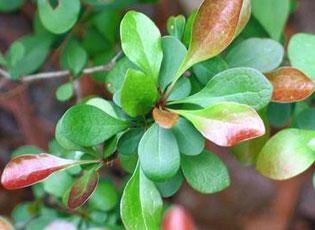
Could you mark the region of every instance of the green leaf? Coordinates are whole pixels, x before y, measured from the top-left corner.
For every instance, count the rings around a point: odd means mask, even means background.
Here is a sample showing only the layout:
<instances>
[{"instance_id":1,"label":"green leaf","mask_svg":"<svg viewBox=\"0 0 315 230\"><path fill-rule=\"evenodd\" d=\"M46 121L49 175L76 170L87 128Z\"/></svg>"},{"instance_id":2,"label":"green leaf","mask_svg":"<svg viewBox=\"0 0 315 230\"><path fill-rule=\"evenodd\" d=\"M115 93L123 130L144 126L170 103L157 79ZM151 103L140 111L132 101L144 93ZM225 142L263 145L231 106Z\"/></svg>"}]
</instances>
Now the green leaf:
<instances>
[{"instance_id":1,"label":"green leaf","mask_svg":"<svg viewBox=\"0 0 315 230\"><path fill-rule=\"evenodd\" d=\"M169 84L175 79L176 73L182 62L187 52L187 50L185 46L177 39L171 36L167 36L162 38L162 47L164 56L163 57L159 79L159 84L162 89L165 89L167 86Z\"/></svg>"},{"instance_id":2,"label":"green leaf","mask_svg":"<svg viewBox=\"0 0 315 230\"><path fill-rule=\"evenodd\" d=\"M19 39L12 44L6 56L9 71L14 81L15 80L19 80L20 76L32 73L39 69L44 63L49 53L51 42L51 37L44 36L40 35L33 36L29 35Z\"/></svg>"},{"instance_id":3,"label":"green leaf","mask_svg":"<svg viewBox=\"0 0 315 230\"><path fill-rule=\"evenodd\" d=\"M183 173L187 181L191 187L198 191L202 193L214 193L219 192L223 190L230 185L230 180L228 171L224 163L214 154L210 152L204 151L203 153L197 156L182 156L182 167Z\"/></svg>"},{"instance_id":4,"label":"green leaf","mask_svg":"<svg viewBox=\"0 0 315 230\"><path fill-rule=\"evenodd\" d=\"M191 92L191 87L192 87L189 79L187 78L180 78L176 83L169 97L168 96L168 101L173 101L180 100L189 96Z\"/></svg>"},{"instance_id":5,"label":"green leaf","mask_svg":"<svg viewBox=\"0 0 315 230\"><path fill-rule=\"evenodd\" d=\"M69 188L72 185L73 181L72 177L66 172L65 171L61 171L54 174L53 174L43 182L44 188L44 190L48 193L53 195L59 198L61 198L63 195Z\"/></svg>"},{"instance_id":6,"label":"green leaf","mask_svg":"<svg viewBox=\"0 0 315 230\"><path fill-rule=\"evenodd\" d=\"M11 214L12 218L13 221L16 227L17 228L25 226L33 217L34 219L34 214L37 214L32 212L33 204L30 202L22 202L24 203L20 203L16 206L15 207Z\"/></svg>"},{"instance_id":7,"label":"green leaf","mask_svg":"<svg viewBox=\"0 0 315 230\"><path fill-rule=\"evenodd\" d=\"M309 108L299 113L296 119L297 124L298 128L304 129L307 130L315 130L315 118L314 120L315 114L315 109L313 108Z\"/></svg>"},{"instance_id":8,"label":"green leaf","mask_svg":"<svg viewBox=\"0 0 315 230\"><path fill-rule=\"evenodd\" d=\"M0 53L0 65L5 66L7 65L7 62L1 52Z\"/></svg>"},{"instance_id":9,"label":"green leaf","mask_svg":"<svg viewBox=\"0 0 315 230\"><path fill-rule=\"evenodd\" d=\"M121 23L120 31L121 37L122 48L124 52L129 59L146 73L149 77L153 79L157 82L161 64L163 56L161 45L161 36L160 32L153 22L148 17L141 13L133 11L129 11L124 17Z\"/></svg>"},{"instance_id":10,"label":"green leaf","mask_svg":"<svg viewBox=\"0 0 315 230\"><path fill-rule=\"evenodd\" d=\"M23 146L21 146L14 150L11 154L11 159L16 158L14 157L20 156L26 154L39 154L45 152L45 151L35 146L27 145Z\"/></svg>"},{"instance_id":11,"label":"green leaf","mask_svg":"<svg viewBox=\"0 0 315 230\"><path fill-rule=\"evenodd\" d=\"M59 86L56 92L56 97L58 100L63 102L68 100L73 96L74 90L73 84L72 82L68 82L64 84L60 86Z\"/></svg>"},{"instance_id":12,"label":"green leaf","mask_svg":"<svg viewBox=\"0 0 315 230\"><path fill-rule=\"evenodd\" d=\"M181 66L176 75L176 79L180 77L183 73L193 65L216 56L222 52L233 40L239 28L240 19L243 19L242 10L243 4L243 0L224 1L218 0L205 0L200 7L194 21L192 32L192 37L190 43L188 52Z\"/></svg>"},{"instance_id":13,"label":"green leaf","mask_svg":"<svg viewBox=\"0 0 315 230\"><path fill-rule=\"evenodd\" d=\"M281 44L273 40L269 39L254 38L250 38L241 42L230 50L226 56L225 59L230 67L250 67L258 70L264 73L269 72L279 67L282 62L284 54L284 50Z\"/></svg>"},{"instance_id":14,"label":"green leaf","mask_svg":"<svg viewBox=\"0 0 315 230\"><path fill-rule=\"evenodd\" d=\"M276 0L278 1L270 0L252 0L252 13L268 33L271 37L271 38L275 40L280 41L285 26L289 15L290 7L290 1L288 0Z\"/></svg>"},{"instance_id":15,"label":"green leaf","mask_svg":"<svg viewBox=\"0 0 315 230\"><path fill-rule=\"evenodd\" d=\"M180 170L178 173L173 177L163 182L157 183L155 183L159 191L162 196L163 197L167 198L172 196L179 190L182 185L184 178Z\"/></svg>"},{"instance_id":16,"label":"green leaf","mask_svg":"<svg viewBox=\"0 0 315 230\"><path fill-rule=\"evenodd\" d=\"M135 153L129 154L127 155L119 153L118 156L119 159L122 167L127 173L133 173L137 165L138 160L138 156L137 152Z\"/></svg>"},{"instance_id":17,"label":"green leaf","mask_svg":"<svg viewBox=\"0 0 315 230\"><path fill-rule=\"evenodd\" d=\"M115 136L105 142L104 144L103 151L103 155L104 159L108 158L114 154L117 149L118 142L119 138L118 136Z\"/></svg>"},{"instance_id":18,"label":"green leaf","mask_svg":"<svg viewBox=\"0 0 315 230\"><path fill-rule=\"evenodd\" d=\"M79 16L81 6L80 5L80 0L76 0L66 1L58 0L58 6L55 8L52 7L49 0L37 0L37 4L40 18L42 22L46 29L53 33L57 34L61 34L66 32L72 28L76 22Z\"/></svg>"},{"instance_id":19,"label":"green leaf","mask_svg":"<svg viewBox=\"0 0 315 230\"><path fill-rule=\"evenodd\" d=\"M154 105L158 98L158 92L154 80L145 74L141 72L136 70L131 69L127 72L125 80L122 87L121 94L121 105L125 112L129 115L133 117L140 115L145 115Z\"/></svg>"},{"instance_id":20,"label":"green leaf","mask_svg":"<svg viewBox=\"0 0 315 230\"><path fill-rule=\"evenodd\" d=\"M167 24L167 29L168 33L174 37L175 37L180 41L181 41L184 34L185 27L186 23L186 19L183 15L179 15L177 16L172 16L168 19Z\"/></svg>"},{"instance_id":21,"label":"green leaf","mask_svg":"<svg viewBox=\"0 0 315 230\"><path fill-rule=\"evenodd\" d=\"M141 167L148 178L157 181L161 181L172 177L176 174L180 166L180 155L176 139L174 135L171 130L163 129L158 124L153 124L146 132L142 138L139 144L138 151L140 163Z\"/></svg>"},{"instance_id":22,"label":"green leaf","mask_svg":"<svg viewBox=\"0 0 315 230\"><path fill-rule=\"evenodd\" d=\"M197 10L193 10L188 18L185 28L184 32L183 39L182 39L185 46L188 47L189 47L190 41L191 43L192 31L193 25L198 12Z\"/></svg>"},{"instance_id":23,"label":"green leaf","mask_svg":"<svg viewBox=\"0 0 315 230\"><path fill-rule=\"evenodd\" d=\"M121 217L125 227L129 230L139 229L140 230L159 230L162 216L162 200L158 191L153 183L148 179L142 171L140 166L138 165L133 175L128 182L124 190L121 201L120 207Z\"/></svg>"},{"instance_id":24,"label":"green leaf","mask_svg":"<svg viewBox=\"0 0 315 230\"><path fill-rule=\"evenodd\" d=\"M138 148L139 143L145 131L145 129L143 128L135 128L129 130L120 137L118 144L118 152L124 155L128 155L137 154Z\"/></svg>"},{"instance_id":25,"label":"green leaf","mask_svg":"<svg viewBox=\"0 0 315 230\"><path fill-rule=\"evenodd\" d=\"M261 136L265 134L265 128L263 122L255 110L246 105L239 104L231 102L222 102L213 105L201 110L170 110L181 115L191 122L204 137L218 145L227 147L235 145L241 142Z\"/></svg>"},{"instance_id":26,"label":"green leaf","mask_svg":"<svg viewBox=\"0 0 315 230\"><path fill-rule=\"evenodd\" d=\"M209 81L212 78L216 75L223 71L227 69L228 66L224 59L218 56L197 64L193 66L193 71L196 77L201 84L205 86Z\"/></svg>"},{"instance_id":27,"label":"green leaf","mask_svg":"<svg viewBox=\"0 0 315 230\"><path fill-rule=\"evenodd\" d=\"M10 12L16 10L22 5L24 1L22 0L0 0L0 11L3 12Z\"/></svg>"},{"instance_id":28,"label":"green leaf","mask_svg":"<svg viewBox=\"0 0 315 230\"><path fill-rule=\"evenodd\" d=\"M138 68L126 57L124 57L120 59L113 68L111 72L109 72L105 79L105 83L107 84L107 87L111 93L114 93L120 90L123 84L128 69L134 69Z\"/></svg>"},{"instance_id":29,"label":"green leaf","mask_svg":"<svg viewBox=\"0 0 315 230\"><path fill-rule=\"evenodd\" d=\"M184 99L172 102L169 104L176 104L185 103L196 104L205 107L220 102L228 101L241 103L242 104L246 104L256 109L260 109L266 106L270 102L272 95L272 86L270 82L261 73L254 69L248 68L233 68L220 73L210 80L204 89L203 89L198 93Z\"/></svg>"},{"instance_id":30,"label":"green leaf","mask_svg":"<svg viewBox=\"0 0 315 230\"><path fill-rule=\"evenodd\" d=\"M111 116L99 109L95 107L90 105L81 104L73 107L68 110L64 115L61 120L59 130L57 127L57 137L59 131L65 138L78 145L87 147L88 146L93 146L101 143L118 133L122 131L128 127L129 123L115 118Z\"/></svg>"},{"instance_id":31,"label":"green leaf","mask_svg":"<svg viewBox=\"0 0 315 230\"><path fill-rule=\"evenodd\" d=\"M56 217L54 216L45 216L43 215L36 218L32 219L33 220L29 222L26 227L25 230L40 230L45 229L45 227L55 220Z\"/></svg>"},{"instance_id":32,"label":"green leaf","mask_svg":"<svg viewBox=\"0 0 315 230\"><path fill-rule=\"evenodd\" d=\"M89 201L89 206L93 208L94 209L96 209L107 212L115 208L119 201L118 193L117 192L115 188L111 183L103 181L100 181L99 185L98 185L96 190L92 196Z\"/></svg>"},{"instance_id":33,"label":"green leaf","mask_svg":"<svg viewBox=\"0 0 315 230\"><path fill-rule=\"evenodd\" d=\"M265 176L273 179L280 180L288 179L297 175L303 172L307 169L314 163L315 159L315 154L314 149L309 148L308 145L315 136L315 131L310 131L295 129L286 129L281 131L271 138L263 148L258 157L257 164L257 170Z\"/></svg>"},{"instance_id":34,"label":"green leaf","mask_svg":"<svg viewBox=\"0 0 315 230\"><path fill-rule=\"evenodd\" d=\"M65 49L64 50L61 57L61 63L64 69L69 69L71 73L74 77L78 77L81 73L87 63L88 59L88 57L87 53L84 48L80 45L80 43L74 40L70 42L69 42Z\"/></svg>"},{"instance_id":35,"label":"green leaf","mask_svg":"<svg viewBox=\"0 0 315 230\"><path fill-rule=\"evenodd\" d=\"M99 109L111 116L115 118L118 118L118 116L115 110L113 103L102 98L98 97L94 97L86 101L85 104L89 105L94 106Z\"/></svg>"},{"instance_id":36,"label":"green leaf","mask_svg":"<svg viewBox=\"0 0 315 230\"><path fill-rule=\"evenodd\" d=\"M203 150L205 146L205 140L201 134L196 130L192 124L182 117L181 119L179 119L176 125L172 129L173 132L176 138L180 152L186 155L191 155L191 156L200 154Z\"/></svg>"},{"instance_id":37,"label":"green leaf","mask_svg":"<svg viewBox=\"0 0 315 230\"><path fill-rule=\"evenodd\" d=\"M294 35L289 42L288 53L289 58L292 65L293 66L304 72L304 73L310 77L315 81L315 67L314 63L315 55L313 51L315 48L315 36L310 34L300 33L295 35Z\"/></svg>"},{"instance_id":38,"label":"green leaf","mask_svg":"<svg viewBox=\"0 0 315 230\"><path fill-rule=\"evenodd\" d=\"M272 126L279 128L283 127L288 124L291 117L291 112L292 109L291 104L277 103L271 103L268 107L268 118Z\"/></svg>"}]
</instances>

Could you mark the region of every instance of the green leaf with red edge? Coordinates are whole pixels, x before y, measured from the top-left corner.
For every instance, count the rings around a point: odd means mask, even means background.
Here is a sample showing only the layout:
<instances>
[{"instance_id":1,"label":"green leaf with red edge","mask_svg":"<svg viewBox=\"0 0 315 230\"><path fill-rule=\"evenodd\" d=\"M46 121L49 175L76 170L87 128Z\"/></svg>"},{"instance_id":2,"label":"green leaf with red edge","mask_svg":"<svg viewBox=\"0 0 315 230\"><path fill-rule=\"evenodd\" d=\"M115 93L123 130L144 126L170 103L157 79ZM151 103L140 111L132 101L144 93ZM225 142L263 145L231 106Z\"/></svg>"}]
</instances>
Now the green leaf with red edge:
<instances>
[{"instance_id":1,"label":"green leaf with red edge","mask_svg":"<svg viewBox=\"0 0 315 230\"><path fill-rule=\"evenodd\" d=\"M261 136L265 134L265 129L263 121L254 109L246 105L229 102L222 102L210 106L204 109L191 111L189 110L173 110L192 122L193 124L202 135L209 140L220 146L232 146L247 140Z\"/></svg>"},{"instance_id":2,"label":"green leaf with red edge","mask_svg":"<svg viewBox=\"0 0 315 230\"><path fill-rule=\"evenodd\" d=\"M3 230L14 230L14 228L10 222L2 217L1 215L0 217L0 229Z\"/></svg>"},{"instance_id":3,"label":"green leaf with red edge","mask_svg":"<svg viewBox=\"0 0 315 230\"><path fill-rule=\"evenodd\" d=\"M19 156L11 160L6 166L3 171L1 179L1 183L5 189L11 190L23 188L32 185L41 181L48 177L50 175L58 171L66 169L77 165L84 164L96 163L96 160L82 161L65 159L61 158L45 153L33 155L32 154Z\"/></svg>"},{"instance_id":4,"label":"green leaf with red edge","mask_svg":"<svg viewBox=\"0 0 315 230\"><path fill-rule=\"evenodd\" d=\"M315 152L312 144L315 137L315 131L311 131L296 129L287 129L281 131L271 138L263 148L258 157L257 164L257 170L265 176L273 179L280 180L288 179L297 175L303 172L309 168L315 161Z\"/></svg>"},{"instance_id":5,"label":"green leaf with red edge","mask_svg":"<svg viewBox=\"0 0 315 230\"><path fill-rule=\"evenodd\" d=\"M315 89L315 86L312 80L299 70L291 67L282 67L266 75L273 85L273 90L272 101L280 103L290 103L304 100L305 99L312 95Z\"/></svg>"},{"instance_id":6,"label":"green leaf with red edge","mask_svg":"<svg viewBox=\"0 0 315 230\"><path fill-rule=\"evenodd\" d=\"M232 42L238 29L242 27L241 13L244 0L205 0L200 7L194 22L191 39L188 52L180 68L177 73L177 79L190 67L199 62L206 60L219 54Z\"/></svg>"},{"instance_id":7,"label":"green leaf with red edge","mask_svg":"<svg viewBox=\"0 0 315 230\"><path fill-rule=\"evenodd\" d=\"M162 226L162 230L175 230L173 229L182 230L194 230L197 228L196 227L192 218L192 217L185 208L179 205L174 205L167 210L163 218Z\"/></svg>"},{"instance_id":8,"label":"green leaf with red edge","mask_svg":"<svg viewBox=\"0 0 315 230\"><path fill-rule=\"evenodd\" d=\"M75 209L83 205L91 196L95 190L98 184L99 178L99 173L93 169L84 174L84 175L76 180L71 189L69 194L68 201L68 207L72 209Z\"/></svg>"}]
</instances>

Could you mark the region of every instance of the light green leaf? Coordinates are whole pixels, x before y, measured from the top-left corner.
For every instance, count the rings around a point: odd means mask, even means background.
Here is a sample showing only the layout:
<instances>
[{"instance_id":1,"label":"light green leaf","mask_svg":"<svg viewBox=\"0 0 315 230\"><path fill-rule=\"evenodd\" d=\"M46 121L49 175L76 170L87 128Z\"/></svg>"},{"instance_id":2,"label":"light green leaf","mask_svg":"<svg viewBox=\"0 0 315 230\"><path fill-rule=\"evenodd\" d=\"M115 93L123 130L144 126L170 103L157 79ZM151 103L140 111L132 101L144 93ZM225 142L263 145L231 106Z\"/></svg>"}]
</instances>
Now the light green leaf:
<instances>
[{"instance_id":1,"label":"light green leaf","mask_svg":"<svg viewBox=\"0 0 315 230\"><path fill-rule=\"evenodd\" d=\"M315 36L310 34L299 33L299 34L294 35L289 42L288 53L289 58L292 65L302 71L307 75L313 79L314 82L315 80L315 66L314 62L315 58L315 52L313 52L315 48Z\"/></svg>"},{"instance_id":2,"label":"light green leaf","mask_svg":"<svg viewBox=\"0 0 315 230\"><path fill-rule=\"evenodd\" d=\"M205 86L209 81L212 78L216 75L225 70L229 67L228 66L224 59L218 56L197 64L193 66L193 71L196 77L201 84Z\"/></svg>"},{"instance_id":3,"label":"light green leaf","mask_svg":"<svg viewBox=\"0 0 315 230\"><path fill-rule=\"evenodd\" d=\"M94 106L82 104L79 104L69 109L64 115L61 119L59 126L56 131L56 137L58 141L58 133L61 133L65 138L78 145L83 146L93 146L101 143L118 133L122 131L128 127L129 123L115 118L111 116L99 109Z\"/></svg>"},{"instance_id":4,"label":"light green leaf","mask_svg":"<svg viewBox=\"0 0 315 230\"><path fill-rule=\"evenodd\" d=\"M85 102L87 105L91 105L94 106L103 111L109 115L115 118L118 118L118 116L114 108L114 107L113 103L102 98L98 97L95 97L90 99Z\"/></svg>"},{"instance_id":5,"label":"light green leaf","mask_svg":"<svg viewBox=\"0 0 315 230\"><path fill-rule=\"evenodd\" d=\"M162 216L162 200L158 191L153 183L148 179L142 171L140 166L138 165L133 175L127 184L123 193L120 207L122 220L127 230L159 230Z\"/></svg>"},{"instance_id":6,"label":"light green leaf","mask_svg":"<svg viewBox=\"0 0 315 230\"><path fill-rule=\"evenodd\" d=\"M180 15L176 16L172 16L168 19L167 24L167 30L169 34L175 37L180 41L181 41L184 34L185 27L186 23L186 19L183 15Z\"/></svg>"},{"instance_id":7,"label":"light green leaf","mask_svg":"<svg viewBox=\"0 0 315 230\"><path fill-rule=\"evenodd\" d=\"M179 190L182 185L184 178L180 170L178 173L173 177L163 182L157 183L155 183L159 191L162 196L163 197L167 198L172 196Z\"/></svg>"},{"instance_id":8,"label":"light green leaf","mask_svg":"<svg viewBox=\"0 0 315 230\"><path fill-rule=\"evenodd\" d=\"M88 59L88 57L87 53L83 47L81 46L79 42L72 40L74 41L69 42L65 49L64 50L61 57L61 63L64 69L68 69L70 70L72 75L76 77L78 77L81 73L87 63Z\"/></svg>"},{"instance_id":9,"label":"light green leaf","mask_svg":"<svg viewBox=\"0 0 315 230\"><path fill-rule=\"evenodd\" d=\"M176 104L185 103L196 104L201 106L206 107L212 104L225 101L237 102L242 104L246 104L256 109L260 109L266 106L270 102L272 95L272 86L270 82L261 73L254 69L250 68L233 68L220 73L210 80L206 87L198 93L184 99L172 102L169 104Z\"/></svg>"},{"instance_id":10,"label":"light green leaf","mask_svg":"<svg viewBox=\"0 0 315 230\"><path fill-rule=\"evenodd\" d=\"M295 129L286 129L281 131L271 138L263 148L258 157L257 164L257 170L265 176L274 179L279 180L283 180L288 179L297 175L303 172L307 169L314 163L315 159L315 154L314 149L309 148L308 145L311 140L315 138L315 131L310 131Z\"/></svg>"},{"instance_id":11,"label":"light green leaf","mask_svg":"<svg viewBox=\"0 0 315 230\"><path fill-rule=\"evenodd\" d=\"M245 40L234 47L229 51L225 58L230 67L250 67L258 70L263 73L270 72L280 66L282 62L284 54L284 50L281 44L273 40L269 39L253 38Z\"/></svg>"},{"instance_id":12,"label":"light green leaf","mask_svg":"<svg viewBox=\"0 0 315 230\"><path fill-rule=\"evenodd\" d=\"M186 47L190 47L189 46L191 40L192 32L192 28L196 17L198 12L196 11L198 10L193 10L188 18L185 28L184 32L183 41L183 42Z\"/></svg>"},{"instance_id":13,"label":"light green leaf","mask_svg":"<svg viewBox=\"0 0 315 230\"><path fill-rule=\"evenodd\" d=\"M64 194L70 187L74 181L72 177L66 172L64 171L60 171L50 176L43 182L44 190L48 193L53 195L59 198L61 198Z\"/></svg>"},{"instance_id":14,"label":"light green leaf","mask_svg":"<svg viewBox=\"0 0 315 230\"><path fill-rule=\"evenodd\" d=\"M171 36L167 36L162 38L162 43L163 55L164 53L159 80L159 84L162 89L165 89L168 84L169 84L175 79L176 73L184 58L187 52L187 50L185 46L177 39Z\"/></svg>"},{"instance_id":15,"label":"light green leaf","mask_svg":"<svg viewBox=\"0 0 315 230\"><path fill-rule=\"evenodd\" d=\"M60 101L66 101L70 99L73 95L74 91L73 83L72 82L68 82L64 84L60 86L59 86L56 92L56 98Z\"/></svg>"},{"instance_id":16,"label":"light green leaf","mask_svg":"<svg viewBox=\"0 0 315 230\"><path fill-rule=\"evenodd\" d=\"M252 6L252 13L268 33L273 39L278 41L280 40L286 23L289 15L290 7L290 0L276 0L278 1L270 0L251 0Z\"/></svg>"},{"instance_id":17,"label":"light green leaf","mask_svg":"<svg viewBox=\"0 0 315 230\"><path fill-rule=\"evenodd\" d=\"M189 79L187 78L180 78L176 83L169 97L168 96L168 101L173 101L180 100L190 95L191 91L191 87L192 87Z\"/></svg>"},{"instance_id":18,"label":"light green leaf","mask_svg":"<svg viewBox=\"0 0 315 230\"><path fill-rule=\"evenodd\" d=\"M133 117L146 114L154 105L158 98L158 92L154 80L145 74L141 72L136 70L130 69L127 73L122 87L121 94L121 103L120 101L122 107L126 113Z\"/></svg>"},{"instance_id":19,"label":"light green leaf","mask_svg":"<svg viewBox=\"0 0 315 230\"><path fill-rule=\"evenodd\" d=\"M129 11L124 17L121 23L120 32L121 38L122 48L124 52L129 59L146 73L149 77L153 79L157 82L161 64L163 58L163 54L161 46L161 36L160 32L153 22L148 17L141 13L133 11Z\"/></svg>"},{"instance_id":20,"label":"light green leaf","mask_svg":"<svg viewBox=\"0 0 315 230\"><path fill-rule=\"evenodd\" d=\"M180 118L177 123L172 129L173 132L176 138L180 152L186 155L191 155L191 156L200 154L203 150L205 146L205 140L201 134L196 130L192 124L185 119L184 118Z\"/></svg>"},{"instance_id":21,"label":"light green leaf","mask_svg":"<svg viewBox=\"0 0 315 230\"><path fill-rule=\"evenodd\" d=\"M139 144L138 151L140 163L141 167L148 178L157 181L162 181L169 178L173 177L177 172L180 166L180 155L176 139L174 135L171 130L163 129L158 124L153 124L146 132L142 138Z\"/></svg>"},{"instance_id":22,"label":"light green leaf","mask_svg":"<svg viewBox=\"0 0 315 230\"><path fill-rule=\"evenodd\" d=\"M199 110L170 110L181 115L191 122L204 137L218 145L227 147L235 145L247 140L261 136L265 134L265 128L263 122L255 110L246 105L229 102L222 102L210 106L205 109Z\"/></svg>"},{"instance_id":23,"label":"light green leaf","mask_svg":"<svg viewBox=\"0 0 315 230\"><path fill-rule=\"evenodd\" d=\"M58 6L55 8L52 7L49 0L37 0L37 4L40 18L42 22L46 29L53 33L57 34L61 34L66 32L72 28L76 22L79 16L81 6L80 5L80 0L76 0L66 1L58 0Z\"/></svg>"},{"instance_id":24,"label":"light green leaf","mask_svg":"<svg viewBox=\"0 0 315 230\"><path fill-rule=\"evenodd\" d=\"M228 171L224 163L214 154L210 152L204 151L203 153L197 156L182 156L182 167L183 173L186 179L190 186L191 186L196 190L202 193L215 193L221 191L230 185L230 180Z\"/></svg>"},{"instance_id":25,"label":"light green leaf","mask_svg":"<svg viewBox=\"0 0 315 230\"><path fill-rule=\"evenodd\" d=\"M108 211L112 210L118 204L119 198L118 193L115 188L111 183L103 181L100 181L94 193L91 197L89 201L89 206L94 209L96 209L107 212Z\"/></svg>"}]
</instances>

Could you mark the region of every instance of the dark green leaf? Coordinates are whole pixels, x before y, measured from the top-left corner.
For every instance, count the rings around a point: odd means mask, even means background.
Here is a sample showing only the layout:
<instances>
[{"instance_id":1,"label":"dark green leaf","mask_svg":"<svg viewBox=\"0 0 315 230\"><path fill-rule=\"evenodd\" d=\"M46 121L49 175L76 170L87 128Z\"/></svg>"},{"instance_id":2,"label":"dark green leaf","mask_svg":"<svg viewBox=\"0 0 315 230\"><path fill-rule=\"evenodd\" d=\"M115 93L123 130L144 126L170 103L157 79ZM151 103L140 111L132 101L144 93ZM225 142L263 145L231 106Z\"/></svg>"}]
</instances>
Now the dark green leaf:
<instances>
[{"instance_id":1,"label":"dark green leaf","mask_svg":"<svg viewBox=\"0 0 315 230\"><path fill-rule=\"evenodd\" d=\"M124 155L129 155L136 154L137 152L139 143L145 131L143 128L133 128L135 129L130 129L130 130L123 134L119 140L118 145L118 152Z\"/></svg>"},{"instance_id":2,"label":"dark green leaf","mask_svg":"<svg viewBox=\"0 0 315 230\"><path fill-rule=\"evenodd\" d=\"M0 11L3 12L8 12L16 10L23 4L23 0L0 0Z\"/></svg>"},{"instance_id":3,"label":"dark green leaf","mask_svg":"<svg viewBox=\"0 0 315 230\"><path fill-rule=\"evenodd\" d=\"M163 56L161 45L161 36L160 32L153 22L148 17L141 13L133 11L129 11L124 17L121 23L120 31L121 37L122 48L127 57L135 64L143 70L149 77L153 79L157 82L161 64Z\"/></svg>"},{"instance_id":4,"label":"dark green leaf","mask_svg":"<svg viewBox=\"0 0 315 230\"><path fill-rule=\"evenodd\" d=\"M310 108L308 109L303 110L305 111L300 112L296 119L297 120L297 124L298 128L304 129L307 130L315 130L315 110L314 108Z\"/></svg>"},{"instance_id":5,"label":"dark green leaf","mask_svg":"<svg viewBox=\"0 0 315 230\"><path fill-rule=\"evenodd\" d=\"M228 171L225 165L217 156L210 152L204 151L203 153L197 156L182 156L182 167L183 173L187 181L193 188L202 193L212 193L219 192L229 186L230 182Z\"/></svg>"},{"instance_id":6,"label":"dark green leaf","mask_svg":"<svg viewBox=\"0 0 315 230\"><path fill-rule=\"evenodd\" d=\"M135 117L139 115L145 115L154 105L158 98L158 92L154 80L150 77L143 73L137 70L129 69L127 73L122 87L121 94L121 105L125 112L131 116Z\"/></svg>"},{"instance_id":7,"label":"dark green leaf","mask_svg":"<svg viewBox=\"0 0 315 230\"><path fill-rule=\"evenodd\" d=\"M173 196L180 188L183 182L184 178L180 170L178 173L173 177L163 182L157 183L155 183L161 195L166 198Z\"/></svg>"},{"instance_id":8,"label":"dark green leaf","mask_svg":"<svg viewBox=\"0 0 315 230\"><path fill-rule=\"evenodd\" d=\"M290 104L271 103L268 107L268 118L272 126L279 128L283 127L288 124L291 117L291 112L292 108Z\"/></svg>"},{"instance_id":9,"label":"dark green leaf","mask_svg":"<svg viewBox=\"0 0 315 230\"><path fill-rule=\"evenodd\" d=\"M186 155L191 155L191 156L200 154L203 150L205 146L205 140L203 136L196 130L192 124L182 117L181 119L179 119L176 125L172 129L173 132L176 138L180 152Z\"/></svg>"},{"instance_id":10,"label":"dark green leaf","mask_svg":"<svg viewBox=\"0 0 315 230\"><path fill-rule=\"evenodd\" d=\"M139 144L138 151L140 162L141 167L146 175L151 179L158 181L164 180L173 177L177 172L179 168L180 164L180 155L176 139L174 135L171 130L164 129L157 125L158 124L153 124L146 132L142 138Z\"/></svg>"},{"instance_id":11,"label":"dark green leaf","mask_svg":"<svg viewBox=\"0 0 315 230\"><path fill-rule=\"evenodd\" d=\"M128 229L159 230L162 216L162 200L158 191L153 183L148 179L142 171L140 166L138 165L133 175L127 184L123 193L120 207L122 220L127 230Z\"/></svg>"}]
</instances>

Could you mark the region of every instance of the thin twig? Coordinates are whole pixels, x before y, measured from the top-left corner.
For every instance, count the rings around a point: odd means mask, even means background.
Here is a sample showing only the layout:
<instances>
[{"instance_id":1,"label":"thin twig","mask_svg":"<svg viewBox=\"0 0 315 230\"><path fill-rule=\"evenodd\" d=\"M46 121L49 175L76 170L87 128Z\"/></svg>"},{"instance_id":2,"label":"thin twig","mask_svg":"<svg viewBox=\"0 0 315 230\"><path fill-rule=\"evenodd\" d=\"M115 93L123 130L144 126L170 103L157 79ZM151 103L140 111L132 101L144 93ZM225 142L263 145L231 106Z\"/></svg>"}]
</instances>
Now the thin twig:
<instances>
[{"instance_id":1,"label":"thin twig","mask_svg":"<svg viewBox=\"0 0 315 230\"><path fill-rule=\"evenodd\" d=\"M65 77L71 75L71 72L68 70L63 70L61 71L47 72L29 75L22 76L21 79L22 82L27 82L44 79L56 78L60 78ZM120 51L113 58L110 62L104 65L92 67L87 68L82 71L82 75L83 74L87 75L99 72L103 72L110 71L113 67L122 54L122 51ZM6 71L0 68L0 75L6 78L11 79L10 74Z\"/></svg>"}]
</instances>

